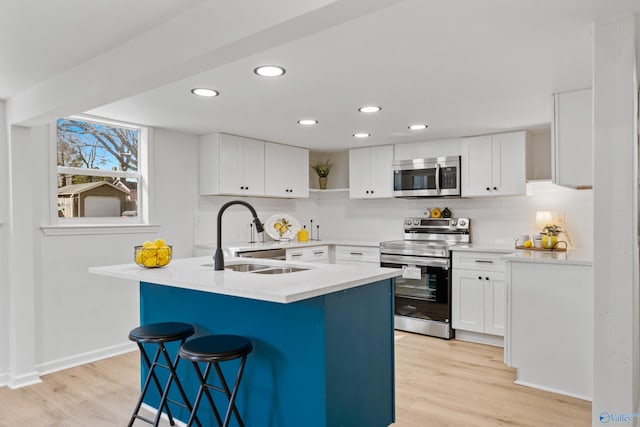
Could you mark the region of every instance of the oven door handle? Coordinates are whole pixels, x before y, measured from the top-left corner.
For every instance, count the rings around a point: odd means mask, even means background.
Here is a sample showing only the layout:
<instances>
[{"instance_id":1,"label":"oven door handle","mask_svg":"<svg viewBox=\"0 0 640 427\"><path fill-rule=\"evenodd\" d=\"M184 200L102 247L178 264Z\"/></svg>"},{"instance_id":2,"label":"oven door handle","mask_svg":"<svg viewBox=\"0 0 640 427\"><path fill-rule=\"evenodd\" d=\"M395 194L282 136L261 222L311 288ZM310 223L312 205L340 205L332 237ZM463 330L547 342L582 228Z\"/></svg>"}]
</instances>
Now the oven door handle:
<instances>
[{"instance_id":1,"label":"oven door handle","mask_svg":"<svg viewBox=\"0 0 640 427\"><path fill-rule=\"evenodd\" d=\"M436 163L436 173L435 182L437 195L441 193L440 182L440 171L441 171L440 167L440 163Z\"/></svg>"},{"instance_id":2,"label":"oven door handle","mask_svg":"<svg viewBox=\"0 0 640 427\"><path fill-rule=\"evenodd\" d=\"M392 263L402 265L410 265L430 267L437 267L445 269L449 269L450 265L450 262L448 258L430 258L407 256L400 256L381 254L380 259L381 263Z\"/></svg>"}]
</instances>

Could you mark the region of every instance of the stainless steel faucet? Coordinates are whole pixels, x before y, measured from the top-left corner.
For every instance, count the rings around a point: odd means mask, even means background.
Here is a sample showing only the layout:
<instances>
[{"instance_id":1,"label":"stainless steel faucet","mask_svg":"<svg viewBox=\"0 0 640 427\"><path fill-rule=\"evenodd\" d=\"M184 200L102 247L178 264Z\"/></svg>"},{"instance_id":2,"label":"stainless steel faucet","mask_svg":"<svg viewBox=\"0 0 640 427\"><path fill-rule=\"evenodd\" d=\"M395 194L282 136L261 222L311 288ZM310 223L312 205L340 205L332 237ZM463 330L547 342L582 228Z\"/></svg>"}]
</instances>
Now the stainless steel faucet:
<instances>
[{"instance_id":1,"label":"stainless steel faucet","mask_svg":"<svg viewBox=\"0 0 640 427\"><path fill-rule=\"evenodd\" d=\"M233 205L238 204L246 206L250 211L253 217L253 222L256 226L256 230L259 234L264 231L262 224L254 208L247 202L239 200L234 200L223 205L218 212L217 221L217 245L214 257L215 271L224 270L224 256L222 248L222 238L221 234L222 226L222 215L227 208Z\"/></svg>"}]
</instances>

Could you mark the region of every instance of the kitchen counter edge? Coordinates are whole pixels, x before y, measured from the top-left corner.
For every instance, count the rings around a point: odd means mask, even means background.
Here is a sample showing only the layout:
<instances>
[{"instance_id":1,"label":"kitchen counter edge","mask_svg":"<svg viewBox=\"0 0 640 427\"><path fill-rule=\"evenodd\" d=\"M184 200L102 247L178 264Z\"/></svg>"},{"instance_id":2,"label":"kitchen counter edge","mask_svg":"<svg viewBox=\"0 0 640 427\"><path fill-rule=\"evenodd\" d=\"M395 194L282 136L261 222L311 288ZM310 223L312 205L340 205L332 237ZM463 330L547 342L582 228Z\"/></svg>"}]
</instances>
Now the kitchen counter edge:
<instances>
[{"instance_id":1,"label":"kitchen counter edge","mask_svg":"<svg viewBox=\"0 0 640 427\"><path fill-rule=\"evenodd\" d=\"M267 259L252 262L272 266L297 266L310 269L299 272L274 275L229 271L214 271L211 262L211 257L193 257L173 260L170 264L162 268L147 269L133 263L89 268L90 273L112 277L219 294L279 303L290 303L349 289L402 275L402 270L368 265L359 266L335 264L289 262ZM227 265L247 262L247 258L226 258Z\"/></svg>"}]
</instances>

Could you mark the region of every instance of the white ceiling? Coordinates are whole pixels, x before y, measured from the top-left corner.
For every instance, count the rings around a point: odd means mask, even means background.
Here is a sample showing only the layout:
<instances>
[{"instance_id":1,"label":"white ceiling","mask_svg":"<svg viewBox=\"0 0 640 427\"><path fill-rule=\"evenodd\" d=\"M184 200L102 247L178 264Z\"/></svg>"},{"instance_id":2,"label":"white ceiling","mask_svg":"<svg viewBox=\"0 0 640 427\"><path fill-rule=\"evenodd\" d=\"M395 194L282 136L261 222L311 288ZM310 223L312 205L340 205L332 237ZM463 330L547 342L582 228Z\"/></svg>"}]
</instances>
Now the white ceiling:
<instances>
[{"instance_id":1,"label":"white ceiling","mask_svg":"<svg viewBox=\"0 0 640 427\"><path fill-rule=\"evenodd\" d=\"M7 99L28 88L123 43L128 39L146 31L185 8L203 0L119 0L97 1L75 0L1 0L0 8L0 99Z\"/></svg>"},{"instance_id":2,"label":"white ceiling","mask_svg":"<svg viewBox=\"0 0 640 427\"><path fill-rule=\"evenodd\" d=\"M592 22L627 11L640 11L639 0L406 0L330 28L304 36L183 79L88 111L94 115L199 134L219 131L323 150L337 150L360 146L421 141L522 128L544 128L550 121L552 93L591 86ZM167 19L180 8L201 2L193 0L80 1L12 0L0 8L0 97L8 98L47 78L116 46ZM259 64L280 64L288 70L285 76L269 80L256 77L252 71ZM218 98L197 98L188 91L199 86L213 87L222 93ZM357 107L367 104L382 105L383 111L368 116L357 112ZM316 127L304 128L295 123L300 118L314 118L320 121ZM429 129L417 132L409 131L406 126L415 122L428 123ZM368 131L373 136L366 140L354 140L353 132ZM7 43L7 36L17 34L22 36ZM62 11L53 6L62 3Z\"/></svg>"}]
</instances>

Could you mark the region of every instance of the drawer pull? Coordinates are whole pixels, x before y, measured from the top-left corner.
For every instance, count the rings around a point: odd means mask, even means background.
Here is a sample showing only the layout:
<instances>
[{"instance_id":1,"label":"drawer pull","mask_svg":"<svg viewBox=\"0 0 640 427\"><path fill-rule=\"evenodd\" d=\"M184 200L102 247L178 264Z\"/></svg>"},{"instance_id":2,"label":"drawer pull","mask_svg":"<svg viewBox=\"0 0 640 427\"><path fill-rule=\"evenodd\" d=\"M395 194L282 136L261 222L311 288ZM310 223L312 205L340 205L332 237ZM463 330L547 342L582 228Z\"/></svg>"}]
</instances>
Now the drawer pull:
<instances>
[{"instance_id":1,"label":"drawer pull","mask_svg":"<svg viewBox=\"0 0 640 427\"><path fill-rule=\"evenodd\" d=\"M494 262L491 260L475 260L476 263L484 263L491 264Z\"/></svg>"},{"instance_id":2,"label":"drawer pull","mask_svg":"<svg viewBox=\"0 0 640 427\"><path fill-rule=\"evenodd\" d=\"M350 252L350 255L357 255L361 256L364 254L361 252Z\"/></svg>"},{"instance_id":3,"label":"drawer pull","mask_svg":"<svg viewBox=\"0 0 640 427\"><path fill-rule=\"evenodd\" d=\"M294 257L299 257L303 255L302 253L295 253L290 256Z\"/></svg>"},{"instance_id":4,"label":"drawer pull","mask_svg":"<svg viewBox=\"0 0 640 427\"><path fill-rule=\"evenodd\" d=\"M324 251L313 251L314 256L315 255L319 255L324 254Z\"/></svg>"}]
</instances>

